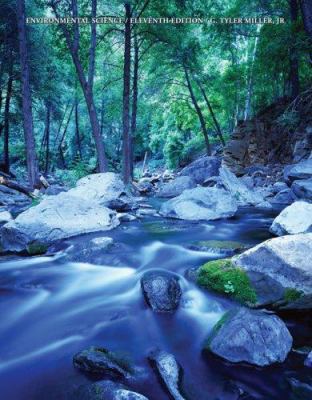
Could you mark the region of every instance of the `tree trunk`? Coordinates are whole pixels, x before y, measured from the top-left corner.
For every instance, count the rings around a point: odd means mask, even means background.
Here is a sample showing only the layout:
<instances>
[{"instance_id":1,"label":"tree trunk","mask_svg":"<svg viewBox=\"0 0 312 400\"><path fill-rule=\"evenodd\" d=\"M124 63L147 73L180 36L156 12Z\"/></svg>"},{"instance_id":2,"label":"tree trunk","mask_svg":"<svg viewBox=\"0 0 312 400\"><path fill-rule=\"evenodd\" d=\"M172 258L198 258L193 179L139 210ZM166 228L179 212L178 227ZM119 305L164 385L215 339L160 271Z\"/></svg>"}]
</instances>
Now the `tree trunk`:
<instances>
[{"instance_id":1,"label":"tree trunk","mask_svg":"<svg viewBox=\"0 0 312 400\"><path fill-rule=\"evenodd\" d=\"M92 133L95 143L97 153L99 172L105 172L108 170L108 166L103 142L100 131L100 126L96 110L93 94L94 64L95 60L96 34L96 24L92 24L91 35L90 55L88 79L87 81L79 55L79 28L78 24L74 24L74 37L72 41L70 33L64 24L59 24L65 37L66 43L71 55L85 99L88 111ZM77 0L72 0L72 7L73 17L78 17ZM51 5L56 16L59 16L56 5L53 1ZM92 0L92 13L96 13L96 1Z\"/></svg>"},{"instance_id":2,"label":"tree trunk","mask_svg":"<svg viewBox=\"0 0 312 400\"><path fill-rule=\"evenodd\" d=\"M209 111L213 120L217 134L222 144L222 146L225 146L225 143L221 129L214 112L212 108L211 104L201 83L198 80L198 84L201 91L205 100Z\"/></svg>"},{"instance_id":3,"label":"tree trunk","mask_svg":"<svg viewBox=\"0 0 312 400\"><path fill-rule=\"evenodd\" d=\"M45 165L45 173L47 174L49 170L49 166L50 146L50 120L51 108L51 104L48 102L47 101L46 108L46 117L45 136L46 146Z\"/></svg>"},{"instance_id":4,"label":"tree trunk","mask_svg":"<svg viewBox=\"0 0 312 400\"><path fill-rule=\"evenodd\" d=\"M130 21L131 15L131 9L129 3L125 3L125 17L126 19L124 33L124 62L123 85L123 179L126 184L130 182L131 178L131 144L130 121L130 100L131 58L131 25Z\"/></svg>"},{"instance_id":5,"label":"tree trunk","mask_svg":"<svg viewBox=\"0 0 312 400\"><path fill-rule=\"evenodd\" d=\"M208 133L204 117L200 108L197 102L191 83L189 74L187 69L185 65L183 65L184 70L187 84L192 102L198 116L200 123L205 142L207 155L210 156L211 154L211 150L209 140Z\"/></svg>"},{"instance_id":6,"label":"tree trunk","mask_svg":"<svg viewBox=\"0 0 312 400\"><path fill-rule=\"evenodd\" d=\"M36 154L34 134L33 123L31 94L29 78L29 72L28 57L26 33L25 14L25 0L17 0L17 13L18 27L19 45L20 55L21 73L22 95L22 105L23 119L24 133L26 145L26 154L28 177L30 186L33 188L38 181L38 166Z\"/></svg>"},{"instance_id":7,"label":"tree trunk","mask_svg":"<svg viewBox=\"0 0 312 400\"><path fill-rule=\"evenodd\" d=\"M4 114L4 166L3 171L8 174L10 173L9 149L9 125L10 103L12 94L13 82L13 63L12 52L11 50L9 65L9 73L5 103Z\"/></svg>"},{"instance_id":8,"label":"tree trunk","mask_svg":"<svg viewBox=\"0 0 312 400\"><path fill-rule=\"evenodd\" d=\"M289 78L291 90L291 98L296 98L299 94L300 89L299 76L299 65L298 56L296 48L296 41L295 26L293 26L297 23L298 17L298 5L297 0L290 0L290 12L292 24L292 38L289 51L290 51L290 63Z\"/></svg>"},{"instance_id":9,"label":"tree trunk","mask_svg":"<svg viewBox=\"0 0 312 400\"><path fill-rule=\"evenodd\" d=\"M82 160L82 155L81 142L80 135L79 122L78 105L78 100L76 97L75 102L75 130L77 147L80 160Z\"/></svg>"},{"instance_id":10,"label":"tree trunk","mask_svg":"<svg viewBox=\"0 0 312 400\"><path fill-rule=\"evenodd\" d=\"M65 126L61 138L60 142L58 146L58 150L61 162L62 169L66 167L64 156L62 149L62 144L66 134L70 121L72 114L74 109L75 103L74 103L71 109Z\"/></svg>"},{"instance_id":11,"label":"tree trunk","mask_svg":"<svg viewBox=\"0 0 312 400\"><path fill-rule=\"evenodd\" d=\"M131 144L130 142L131 147L130 152L131 156L130 161L130 166L131 176L133 179L133 173L134 151L134 143L137 124L137 113L138 91L138 80L139 58L139 48L137 39L137 35L135 32L134 37L134 55L133 78L132 108L131 123Z\"/></svg>"},{"instance_id":12,"label":"tree trunk","mask_svg":"<svg viewBox=\"0 0 312 400\"><path fill-rule=\"evenodd\" d=\"M254 76L253 77L254 65L256 56L258 41L259 37L257 35L254 42L254 46L252 52L252 56L248 79L247 84L247 93L245 107L244 115L244 119L245 121L250 117L251 111L251 105L253 92ZM260 24L257 28L257 34L259 34L260 30Z\"/></svg>"},{"instance_id":13,"label":"tree trunk","mask_svg":"<svg viewBox=\"0 0 312 400\"><path fill-rule=\"evenodd\" d=\"M308 34L312 39L312 0L300 0L300 4L303 18L304 26Z\"/></svg>"}]
</instances>

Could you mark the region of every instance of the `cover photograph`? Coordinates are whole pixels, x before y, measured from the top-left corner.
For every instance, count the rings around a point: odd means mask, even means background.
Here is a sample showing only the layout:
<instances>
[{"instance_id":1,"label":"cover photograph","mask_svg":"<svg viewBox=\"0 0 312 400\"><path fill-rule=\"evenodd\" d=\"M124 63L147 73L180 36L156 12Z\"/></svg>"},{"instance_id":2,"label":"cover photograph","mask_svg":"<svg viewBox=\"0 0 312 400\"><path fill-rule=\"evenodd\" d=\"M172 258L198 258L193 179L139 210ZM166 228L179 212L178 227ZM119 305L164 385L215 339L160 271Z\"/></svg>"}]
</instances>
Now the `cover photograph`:
<instances>
[{"instance_id":1,"label":"cover photograph","mask_svg":"<svg viewBox=\"0 0 312 400\"><path fill-rule=\"evenodd\" d=\"M312 0L0 0L0 400L312 400Z\"/></svg>"}]
</instances>

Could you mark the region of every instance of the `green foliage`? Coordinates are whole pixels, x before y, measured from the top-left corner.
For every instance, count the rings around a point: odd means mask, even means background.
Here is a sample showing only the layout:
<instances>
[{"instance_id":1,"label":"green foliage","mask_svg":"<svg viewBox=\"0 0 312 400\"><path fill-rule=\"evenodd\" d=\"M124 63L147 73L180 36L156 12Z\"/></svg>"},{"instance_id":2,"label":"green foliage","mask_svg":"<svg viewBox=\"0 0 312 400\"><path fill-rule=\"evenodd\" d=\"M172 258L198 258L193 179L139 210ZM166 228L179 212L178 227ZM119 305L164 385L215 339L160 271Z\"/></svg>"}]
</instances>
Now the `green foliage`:
<instances>
[{"instance_id":1,"label":"green foliage","mask_svg":"<svg viewBox=\"0 0 312 400\"><path fill-rule=\"evenodd\" d=\"M82 161L77 159L72 162L70 169L64 170L56 170L55 174L60 180L70 187L74 187L76 184L78 180L91 173L92 169Z\"/></svg>"},{"instance_id":2,"label":"green foliage","mask_svg":"<svg viewBox=\"0 0 312 400\"><path fill-rule=\"evenodd\" d=\"M244 271L238 268L234 267L229 259L223 259L221 260L211 261L202 266L199 270L197 282L199 285L209 289L215 290L217 292L229 295L235 299L243 303L249 303L254 304L257 300L255 292L251 285L248 277Z\"/></svg>"},{"instance_id":3,"label":"green foliage","mask_svg":"<svg viewBox=\"0 0 312 400\"><path fill-rule=\"evenodd\" d=\"M45 254L48 248L49 247L45 244L40 242L33 242L27 246L27 251L29 255L40 255Z\"/></svg>"},{"instance_id":4,"label":"green foliage","mask_svg":"<svg viewBox=\"0 0 312 400\"><path fill-rule=\"evenodd\" d=\"M293 302L299 299L303 294L303 292L293 288L286 288L285 292L284 293L284 298L286 302Z\"/></svg>"},{"instance_id":5,"label":"green foliage","mask_svg":"<svg viewBox=\"0 0 312 400\"><path fill-rule=\"evenodd\" d=\"M281 97L289 95L289 62L291 54L296 53L298 57L301 88L312 86L311 67L307 61L311 43L304 30L301 15L296 23L290 23L288 1L261 2L252 2L245 0L223 1L218 0L209 4L209 15L217 18L221 15L231 17L257 15L278 15L286 18L286 24L270 24L258 26L251 24L160 24L156 26L139 24L133 27L133 33L137 34L140 42L138 104L134 149L135 161L142 162L145 151L149 151L149 165L151 169L160 167L176 168L184 165L206 151L201 125L187 86L184 67L189 71L192 88L203 116L211 144L220 144L212 117L198 83L200 82L208 98L226 141L231 134L237 121L243 119L249 90L251 86L251 116ZM47 143L45 137L47 102L52 105L49 144L49 172L54 172L70 185L74 185L77 179L96 169L96 154L86 104L64 36L59 26L35 24L28 27L27 32L35 137L39 164L42 169L46 168ZM94 85L94 99L110 169L120 172L122 156L122 118L124 50L120 30L100 23L97 27L97 39ZM4 104L10 64L8 60L13 59L14 80L9 119L10 125L10 160L14 170L26 166L22 113L19 50L16 15L14 1L3 0L0 5L0 40L1 78ZM182 1L157 1L148 3L141 16L161 17L174 15L185 16L193 15L207 17L207 2L198 0L194 3ZM90 26L80 25L80 43L79 54L85 74L88 70L90 39ZM26 6L26 15L46 15L53 13L47 2L42 0L28 0ZM123 4L118 0L109 4L98 2L97 15L121 15L124 11ZM283 128L295 128L298 122L297 112L287 111L277 120ZM90 2L79 0L77 4L79 15L90 15ZM76 134L77 123L74 112L69 115L74 101L78 102L78 118L79 144ZM66 2L57 2L61 16L69 14ZM131 2L138 13L142 5L138 2ZM76 161L80 148L84 162ZM4 106L1 110L1 121L4 122ZM0 145L3 149L3 135L0 135ZM17 176L25 178L24 173Z\"/></svg>"}]
</instances>

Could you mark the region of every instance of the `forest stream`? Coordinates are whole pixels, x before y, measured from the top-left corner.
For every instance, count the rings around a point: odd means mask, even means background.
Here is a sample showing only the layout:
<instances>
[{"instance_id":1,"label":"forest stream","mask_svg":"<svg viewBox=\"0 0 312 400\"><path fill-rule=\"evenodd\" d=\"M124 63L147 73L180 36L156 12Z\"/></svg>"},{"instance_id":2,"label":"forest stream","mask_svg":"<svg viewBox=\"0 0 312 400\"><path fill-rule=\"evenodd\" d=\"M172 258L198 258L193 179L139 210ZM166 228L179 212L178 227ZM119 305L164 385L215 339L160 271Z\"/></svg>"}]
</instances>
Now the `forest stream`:
<instances>
[{"instance_id":1,"label":"forest stream","mask_svg":"<svg viewBox=\"0 0 312 400\"><path fill-rule=\"evenodd\" d=\"M174 355L184 370L183 385L185 398L198 400L237 399L230 382L234 382L257 399L289 399L284 377L287 364L261 369L252 367L232 366L202 352L203 344L214 325L226 311L237 305L233 302L215 294L201 289L185 277L186 270L218 257L215 253L196 251L187 248L191 242L203 240L234 240L252 246L270 238L269 227L275 214L273 210L265 212L250 208L242 210L232 219L198 223L150 218L123 224L113 231L86 235L92 237L109 236L117 243L122 244L121 251L103 258L103 266L83 263L64 262L60 254L54 256L3 258L1 262L0 299L1 318L0 335L2 339L0 354L0 376L1 398L13 400L37 400L73 399L70 395L72 388L89 380L72 366L72 358L75 353L92 345L101 346L121 353L138 367L142 368L140 381L134 383L134 388L152 400L164 400L169 398L147 360L147 355L152 349L160 348ZM183 295L179 309L173 314L156 314L145 304L140 285L140 278L145 271L157 269L168 270L179 276ZM291 332L300 330L300 337L304 338L305 327L285 320ZM85 240L85 235L70 240L76 244Z\"/></svg>"}]
</instances>

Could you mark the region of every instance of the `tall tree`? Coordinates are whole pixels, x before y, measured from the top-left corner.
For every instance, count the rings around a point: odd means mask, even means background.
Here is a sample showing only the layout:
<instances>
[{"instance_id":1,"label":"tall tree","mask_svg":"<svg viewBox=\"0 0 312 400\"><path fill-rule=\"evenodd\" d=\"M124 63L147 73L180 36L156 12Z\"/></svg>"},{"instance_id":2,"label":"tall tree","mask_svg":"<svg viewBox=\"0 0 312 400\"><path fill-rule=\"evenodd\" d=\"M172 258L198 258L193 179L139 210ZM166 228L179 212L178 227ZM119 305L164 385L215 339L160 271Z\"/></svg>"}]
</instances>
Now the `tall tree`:
<instances>
[{"instance_id":1,"label":"tall tree","mask_svg":"<svg viewBox=\"0 0 312 400\"><path fill-rule=\"evenodd\" d=\"M95 68L96 37L97 33L96 28L96 23L91 23L91 33L89 55L89 65L87 77L86 76L83 68L83 64L79 54L80 40L80 33L79 24L74 24L73 33L72 36L65 24L60 24L61 29L65 38L67 46L70 52L85 99L89 115L90 123L97 152L98 166L100 172L107 172L108 167L103 140L101 136L101 131L96 109L93 92L93 87ZM71 9L73 18L78 18L78 11L77 0L71 0ZM97 0L92 0L91 4L92 8L92 19L96 17L97 5ZM52 0L50 4L56 16L59 17L59 13L57 7L58 1Z\"/></svg>"},{"instance_id":2,"label":"tall tree","mask_svg":"<svg viewBox=\"0 0 312 400\"><path fill-rule=\"evenodd\" d=\"M9 131L10 109L10 104L12 95L13 81L13 57L12 50L11 48L9 62L8 79L6 97L5 101L4 114L4 165L3 169L5 173L9 174L10 172L9 146Z\"/></svg>"},{"instance_id":3,"label":"tall tree","mask_svg":"<svg viewBox=\"0 0 312 400\"><path fill-rule=\"evenodd\" d=\"M296 34L295 34L298 17L298 12L299 12L297 0L289 0L290 4L290 13L292 25L291 29L292 29L291 35L292 37L290 48L290 63L289 78L291 90L291 97L295 99L298 95L300 90L299 77L299 65L298 54L296 46Z\"/></svg>"},{"instance_id":4,"label":"tall tree","mask_svg":"<svg viewBox=\"0 0 312 400\"><path fill-rule=\"evenodd\" d=\"M205 120L202 112L196 98L192 85L189 72L185 64L183 64L187 85L193 105L197 114L201 127L205 142L206 150L207 155L211 155L211 149L209 139L208 132Z\"/></svg>"},{"instance_id":5,"label":"tall tree","mask_svg":"<svg viewBox=\"0 0 312 400\"><path fill-rule=\"evenodd\" d=\"M123 179L126 184L130 182L132 177L131 174L132 157L131 146L130 117L130 92L131 70L131 20L130 22L131 14L131 7L129 3L125 3L125 17L124 42L124 61L123 84Z\"/></svg>"},{"instance_id":6,"label":"tall tree","mask_svg":"<svg viewBox=\"0 0 312 400\"><path fill-rule=\"evenodd\" d=\"M131 139L130 137L131 144L131 157L130 164L131 162L130 169L132 178L133 176L133 162L134 162L133 158L134 154L133 155L135 135L137 126L137 114L138 92L138 82L139 60L139 47L137 34L138 33L134 32L134 54L133 69L132 92L132 102L131 125Z\"/></svg>"},{"instance_id":7,"label":"tall tree","mask_svg":"<svg viewBox=\"0 0 312 400\"><path fill-rule=\"evenodd\" d=\"M34 187L38 181L38 164L37 160L33 125L32 104L30 82L28 56L27 41L25 17L25 0L17 0L17 19L18 25L19 47L20 57L21 73L22 95L22 101L23 123L26 148L26 155L29 186Z\"/></svg>"},{"instance_id":8,"label":"tall tree","mask_svg":"<svg viewBox=\"0 0 312 400\"><path fill-rule=\"evenodd\" d=\"M211 116L215 127L216 132L221 142L222 146L225 146L225 143L220 125L213 110L212 106L205 91L203 86L200 81L197 81L198 84L206 103Z\"/></svg>"}]
</instances>

